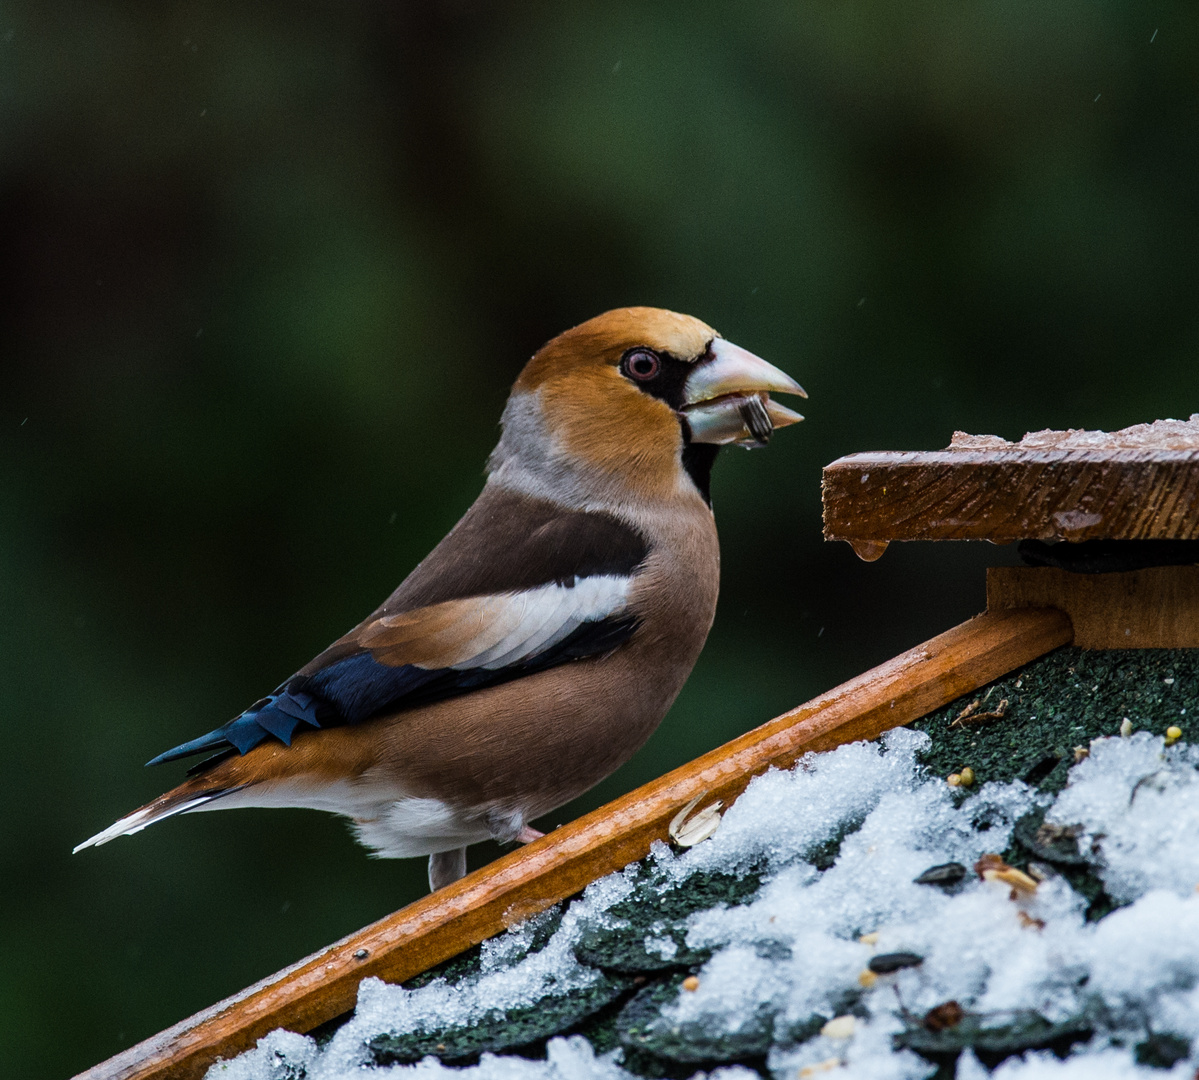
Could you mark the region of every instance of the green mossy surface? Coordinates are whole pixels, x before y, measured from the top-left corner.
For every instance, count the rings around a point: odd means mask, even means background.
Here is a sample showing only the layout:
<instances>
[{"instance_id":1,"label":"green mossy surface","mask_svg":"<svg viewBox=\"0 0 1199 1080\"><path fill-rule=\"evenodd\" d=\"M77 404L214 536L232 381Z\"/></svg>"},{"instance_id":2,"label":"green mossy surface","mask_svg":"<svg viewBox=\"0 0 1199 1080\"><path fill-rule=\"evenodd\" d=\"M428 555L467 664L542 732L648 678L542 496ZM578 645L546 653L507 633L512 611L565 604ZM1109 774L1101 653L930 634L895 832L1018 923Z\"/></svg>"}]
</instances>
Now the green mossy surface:
<instances>
[{"instance_id":1,"label":"green mossy surface","mask_svg":"<svg viewBox=\"0 0 1199 1080\"><path fill-rule=\"evenodd\" d=\"M765 1008L736 1034L714 1034L707 1024L697 1022L675 1023L664 1017L661 1011L679 996L683 975L677 975L666 981L651 983L635 995L624 1007L617 1019L616 1027L620 1043L628 1051L673 1063L709 1068L733 1062L763 1064L772 1045L796 1045L816 1035L832 1015L813 1015L804 1022L781 1029L772 1010Z\"/></svg>"},{"instance_id":2,"label":"green mossy surface","mask_svg":"<svg viewBox=\"0 0 1199 1080\"><path fill-rule=\"evenodd\" d=\"M777 1030L774 1016L766 1012L736 1035L714 1034L702 1025L678 1025L663 1018L662 1011L680 995L683 978L701 968L710 953L686 946L686 922L694 912L749 902L762 884L758 872L697 874L666 890L650 859L639 865L632 894L582 931L575 958L598 971L595 984L463 1028L376 1038L370 1045L378 1063L410 1062L430 1053L449 1063L466 1064L488 1050L543 1056L547 1039L556 1035L583 1034L599 1055L620 1047L623 1067L638 1076L675 1079L736 1062L764 1073L764 1057L772 1045L794 1045L814 1035L829 1017L815 1016L791 1030ZM1086 747L1094 737L1116 735L1125 716L1136 729L1161 733L1175 724L1189 741L1199 740L1199 650L1137 650L1101 652L1062 647L911 725L932 738L923 760L932 775L946 776L969 765L977 778L973 789L959 789L964 803L983 782L1021 780L1049 794L1064 787L1076 746ZM1054 1025L1033 1013L990 1018L971 1016L952 1030L933 1034L914 1022L896 1041L934 1062L949 1077L962 1050L969 1046L988 1065L1028 1049L1047 1048L1061 1054L1090 1037L1093 1024L1087 1016ZM1040 810L1019 820L1003 857L1012 865L1060 874L1089 901L1088 918L1098 919L1116 906L1103 890L1098 858L1068 834L1044 829ZM442 977L451 984L479 973L484 951L478 946L406 983L412 989ZM558 926L568 902L539 919L523 945L506 958L510 964L543 947ZM1136 1049L1144 1063L1168 1062L1181 1045L1172 1035L1153 1035ZM981 712L994 711L1004 698L1009 703L1001 719L977 727L950 725L976 699ZM819 870L835 863L843 835L806 854ZM646 939L674 942L673 955L646 946ZM846 999L840 1012L853 1011L855 1002Z\"/></svg>"},{"instance_id":3,"label":"green mossy surface","mask_svg":"<svg viewBox=\"0 0 1199 1080\"><path fill-rule=\"evenodd\" d=\"M1086 1016L1078 1016L1055 1024L1032 1012L1018 1012L999 1019L969 1014L955 1026L935 1032L915 1023L894 1038L896 1047L910 1049L947 1072L952 1077L954 1064L965 1049L970 1048L985 1066L993 1068L1008 1057L1034 1050L1050 1050L1063 1058L1075 1044L1088 1041L1093 1035L1094 1021Z\"/></svg>"},{"instance_id":4,"label":"green mossy surface","mask_svg":"<svg viewBox=\"0 0 1199 1080\"><path fill-rule=\"evenodd\" d=\"M1118 734L1122 720L1127 717L1135 728L1162 734L1171 725L1179 726L1188 742L1199 738L1199 649L1094 651L1064 646L909 726L929 733L933 744L923 759L933 773L947 776L969 765L977 782L1023 780L1046 792L1055 793L1064 788L1076 745L1086 747L1093 738ZM1004 718L982 726L950 727L965 707L977 700L980 712L994 711L1005 698L1009 703Z\"/></svg>"},{"instance_id":5,"label":"green mossy surface","mask_svg":"<svg viewBox=\"0 0 1199 1080\"><path fill-rule=\"evenodd\" d=\"M1187 1057L1190 1052L1190 1041L1182 1037L1167 1033L1155 1033L1135 1047L1134 1056L1138 1064L1161 1069L1171 1069L1178 1061Z\"/></svg>"},{"instance_id":6,"label":"green mossy surface","mask_svg":"<svg viewBox=\"0 0 1199 1080\"><path fill-rule=\"evenodd\" d=\"M677 885L663 891L661 880L648 863L642 862L632 895L609 909L604 923L585 926L574 952L580 962L608 971L629 974L644 974L697 968L709 958L709 951L688 948L685 941L687 919L696 912L720 906L733 906L750 900L760 887L760 875L751 872L741 876L723 873L693 875ZM676 949L670 957L646 948L646 939L670 940Z\"/></svg>"},{"instance_id":7,"label":"green mossy surface","mask_svg":"<svg viewBox=\"0 0 1199 1080\"><path fill-rule=\"evenodd\" d=\"M402 984L407 989L418 989L440 978L453 985L478 974L482 965L483 945L479 944L423 972ZM541 949L549 940L560 925L567 901L551 908L526 924L530 931L525 947L513 951L507 959L510 965L517 963L526 956ZM352 1009L324 1023L309 1033L323 1048L337 1031L353 1017ZM436 1038L432 1044L435 1048L441 1040Z\"/></svg>"},{"instance_id":8,"label":"green mossy surface","mask_svg":"<svg viewBox=\"0 0 1199 1080\"><path fill-rule=\"evenodd\" d=\"M1119 906L1106 892L1099 872L1102 861L1092 853L1080 850L1076 841L1068 838L1059 838L1047 843L1041 830L1044 814L1040 809L1022 817L1014 826L1012 842L1003 854L1005 861L1020 869L1027 870L1030 864L1043 873L1047 871L1061 875L1073 889L1089 901L1086 915L1087 921L1097 921Z\"/></svg>"},{"instance_id":9,"label":"green mossy surface","mask_svg":"<svg viewBox=\"0 0 1199 1080\"><path fill-rule=\"evenodd\" d=\"M425 971L403 984L408 989L417 989L441 978L452 985L477 974L481 967L483 946L479 944ZM560 926L568 900L558 904L530 920L525 926L530 930L525 947L513 951L508 960L511 965L518 963L526 956L542 949Z\"/></svg>"},{"instance_id":10,"label":"green mossy surface","mask_svg":"<svg viewBox=\"0 0 1199 1080\"><path fill-rule=\"evenodd\" d=\"M665 982L655 982L643 989L626 1004L616 1021L620 1044L629 1049L683 1064L743 1061L749 1059L764 1059L772 1044L773 1018L765 1013L734 1035L714 1037L705 1025L696 1023L676 1024L665 1018L661 1011L679 996L683 976L677 975Z\"/></svg>"},{"instance_id":11,"label":"green mossy surface","mask_svg":"<svg viewBox=\"0 0 1199 1080\"><path fill-rule=\"evenodd\" d=\"M554 1035L577 1027L583 1021L626 995L633 986L631 977L600 974L590 985L558 995L548 995L532 1004L504 1012L498 1011L467 1026L377 1036L368 1043L374 1062L379 1065L414 1063L431 1054L446 1062L465 1063L475 1061L482 1052L519 1051L526 1048L533 1053L540 1053L546 1040Z\"/></svg>"},{"instance_id":12,"label":"green mossy surface","mask_svg":"<svg viewBox=\"0 0 1199 1080\"><path fill-rule=\"evenodd\" d=\"M1126 717L1135 729L1164 734L1169 726L1177 726L1189 742L1199 738L1199 649L1090 650L1064 646L958 700L910 726L928 733L932 743L921 759L934 775L948 776L968 766L975 772L975 788L987 782L1021 780L1052 795L1064 789L1077 747L1085 749L1093 738L1117 735ZM1105 893L1096 856L1069 838L1047 836L1040 829L1044 815L1038 811L1018 821L1009 847L1001 854L1008 863L1025 870L1032 862L1061 875L1088 901L1087 918L1094 922L1119 906ZM952 726L965 709L978 701L977 712L995 712L1006 698L1008 704L1001 719L976 726ZM961 788L960 799L968 800L971 791Z\"/></svg>"}]
</instances>

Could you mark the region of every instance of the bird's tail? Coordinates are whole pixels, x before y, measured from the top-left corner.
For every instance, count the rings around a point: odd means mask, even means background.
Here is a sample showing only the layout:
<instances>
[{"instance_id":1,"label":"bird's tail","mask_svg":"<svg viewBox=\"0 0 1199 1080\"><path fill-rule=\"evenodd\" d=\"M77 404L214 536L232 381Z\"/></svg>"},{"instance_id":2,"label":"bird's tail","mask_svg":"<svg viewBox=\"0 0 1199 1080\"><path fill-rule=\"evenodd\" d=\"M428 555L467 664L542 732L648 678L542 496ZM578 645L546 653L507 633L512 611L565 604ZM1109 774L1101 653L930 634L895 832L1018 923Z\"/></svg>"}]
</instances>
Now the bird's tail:
<instances>
[{"instance_id":1,"label":"bird's tail","mask_svg":"<svg viewBox=\"0 0 1199 1080\"><path fill-rule=\"evenodd\" d=\"M72 853L76 853L86 848L102 845L120 836L132 835L154 823L175 815L196 810L215 800L241 789L245 785L231 786L214 786L209 778L198 775L122 818L104 830L76 846Z\"/></svg>"}]
</instances>

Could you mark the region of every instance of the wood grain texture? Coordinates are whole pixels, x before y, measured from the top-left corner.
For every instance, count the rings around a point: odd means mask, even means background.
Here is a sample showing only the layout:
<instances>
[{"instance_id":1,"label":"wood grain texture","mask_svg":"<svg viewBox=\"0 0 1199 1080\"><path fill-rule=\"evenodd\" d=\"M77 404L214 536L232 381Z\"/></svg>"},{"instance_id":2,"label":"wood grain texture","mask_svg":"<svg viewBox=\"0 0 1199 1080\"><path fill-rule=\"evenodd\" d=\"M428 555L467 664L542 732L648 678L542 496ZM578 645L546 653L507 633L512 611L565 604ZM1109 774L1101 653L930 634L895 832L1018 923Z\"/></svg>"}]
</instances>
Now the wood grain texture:
<instances>
[{"instance_id":1,"label":"wood grain texture","mask_svg":"<svg viewBox=\"0 0 1199 1080\"><path fill-rule=\"evenodd\" d=\"M577 892L596 879L646 855L653 841L665 839L671 817L697 795L730 803L754 776L771 767L789 767L803 754L874 736L915 719L1071 640L1070 620L1058 610L1021 608L982 614L520 849L85 1072L85 1080L197 1080L218 1057L233 1057L279 1026L304 1033L354 1007L359 981L368 975L399 983Z\"/></svg>"},{"instance_id":2,"label":"wood grain texture","mask_svg":"<svg viewBox=\"0 0 1199 1080\"><path fill-rule=\"evenodd\" d=\"M1191 566L1153 567L1126 573L1078 574L1050 567L992 567L987 572L988 611L1051 605L1068 613L1074 626L1074 645L1090 649L1169 648L1199 648L1199 567Z\"/></svg>"},{"instance_id":3,"label":"wood grain texture","mask_svg":"<svg viewBox=\"0 0 1199 1080\"><path fill-rule=\"evenodd\" d=\"M883 452L851 454L828 465L822 473L825 539L880 543L901 540L983 539L1003 543L1027 539L1081 541L1095 539L1199 539L1199 450L1024 448L1015 447L924 452Z\"/></svg>"}]
</instances>

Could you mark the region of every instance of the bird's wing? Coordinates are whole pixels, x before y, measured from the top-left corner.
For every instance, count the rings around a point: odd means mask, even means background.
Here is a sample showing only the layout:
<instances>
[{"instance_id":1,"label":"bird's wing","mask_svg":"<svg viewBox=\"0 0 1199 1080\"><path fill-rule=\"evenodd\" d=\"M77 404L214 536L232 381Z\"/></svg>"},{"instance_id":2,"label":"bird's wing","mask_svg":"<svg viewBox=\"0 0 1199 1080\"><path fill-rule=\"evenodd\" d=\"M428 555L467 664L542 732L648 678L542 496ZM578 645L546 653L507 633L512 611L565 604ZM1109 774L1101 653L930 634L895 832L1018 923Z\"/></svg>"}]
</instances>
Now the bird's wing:
<instances>
[{"instance_id":1,"label":"bird's wing","mask_svg":"<svg viewBox=\"0 0 1199 1080\"><path fill-rule=\"evenodd\" d=\"M379 713L443 698L526 675L566 661L609 651L628 638L637 622L627 611L628 577L602 575L578 579L567 584L551 583L527 590L450 601L374 620L357 631L359 650L305 678L303 689L333 706L342 722L356 722Z\"/></svg>"},{"instance_id":2,"label":"bird's wing","mask_svg":"<svg viewBox=\"0 0 1199 1080\"><path fill-rule=\"evenodd\" d=\"M289 745L297 730L353 723L518 678L566 662L611 651L632 636L638 621L627 603L633 574L648 552L645 542L634 530L606 514L562 510L538 500L504 494L480 499L459 525L374 614L335 643L272 694L224 726L154 758L152 765L206 751L235 749L243 754L271 735Z\"/></svg>"}]
</instances>

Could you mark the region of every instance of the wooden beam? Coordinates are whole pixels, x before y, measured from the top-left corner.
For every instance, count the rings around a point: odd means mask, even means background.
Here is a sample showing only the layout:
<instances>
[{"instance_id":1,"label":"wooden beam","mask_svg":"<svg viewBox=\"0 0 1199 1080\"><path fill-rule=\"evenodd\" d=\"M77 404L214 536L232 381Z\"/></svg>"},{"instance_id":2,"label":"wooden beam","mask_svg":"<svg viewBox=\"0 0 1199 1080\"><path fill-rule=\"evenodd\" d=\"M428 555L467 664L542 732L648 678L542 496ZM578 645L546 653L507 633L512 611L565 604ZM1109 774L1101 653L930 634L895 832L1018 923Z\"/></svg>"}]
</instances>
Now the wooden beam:
<instances>
[{"instance_id":1,"label":"wooden beam","mask_svg":"<svg viewBox=\"0 0 1199 1080\"><path fill-rule=\"evenodd\" d=\"M971 539L1008 543L1025 539L1081 541L1096 539L1199 539L1199 449L1164 449L1025 447L1018 444L984 448L973 444L934 452L883 452L850 454L825 467L823 474L824 538L850 541L864 558L878 557L889 541Z\"/></svg>"},{"instance_id":2,"label":"wooden beam","mask_svg":"<svg viewBox=\"0 0 1199 1080\"><path fill-rule=\"evenodd\" d=\"M1071 640L1070 619L1057 609L1025 609L982 614L524 847L81 1074L87 1080L197 1080L218 1057L229 1058L253 1046L259 1038L279 1026L303 1033L354 1008L359 982L368 975L399 983L583 889L587 884L646 855L653 841L665 839L670 818L697 795L730 803L754 776L771 767L788 768L803 754L877 736L888 729L913 721Z\"/></svg>"},{"instance_id":3,"label":"wooden beam","mask_svg":"<svg viewBox=\"0 0 1199 1080\"><path fill-rule=\"evenodd\" d=\"M1125 573L1079 574L1051 567L992 567L987 570L987 602L989 611L1050 605L1069 613L1074 629L1074 644L1086 649L1199 648L1199 566L1173 566L1149 568Z\"/></svg>"}]
</instances>

